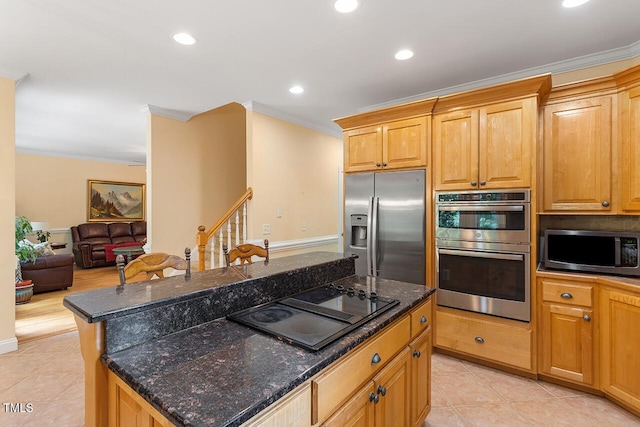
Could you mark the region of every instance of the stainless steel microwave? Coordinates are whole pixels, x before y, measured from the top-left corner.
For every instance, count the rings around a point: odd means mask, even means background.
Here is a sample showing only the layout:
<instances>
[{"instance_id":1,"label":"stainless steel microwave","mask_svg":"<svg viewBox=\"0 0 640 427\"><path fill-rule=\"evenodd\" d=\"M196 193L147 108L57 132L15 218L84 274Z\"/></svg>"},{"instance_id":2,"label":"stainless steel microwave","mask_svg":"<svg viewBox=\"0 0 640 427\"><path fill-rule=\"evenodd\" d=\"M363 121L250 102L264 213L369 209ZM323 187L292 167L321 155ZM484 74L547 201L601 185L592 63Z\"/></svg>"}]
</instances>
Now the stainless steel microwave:
<instances>
[{"instance_id":1,"label":"stainless steel microwave","mask_svg":"<svg viewBox=\"0 0 640 427\"><path fill-rule=\"evenodd\" d=\"M640 270L638 253L640 237L640 233L630 232L589 231L581 230L563 230L547 229L544 234L544 268L593 273L602 273L635 276L640 276Z\"/></svg>"}]
</instances>

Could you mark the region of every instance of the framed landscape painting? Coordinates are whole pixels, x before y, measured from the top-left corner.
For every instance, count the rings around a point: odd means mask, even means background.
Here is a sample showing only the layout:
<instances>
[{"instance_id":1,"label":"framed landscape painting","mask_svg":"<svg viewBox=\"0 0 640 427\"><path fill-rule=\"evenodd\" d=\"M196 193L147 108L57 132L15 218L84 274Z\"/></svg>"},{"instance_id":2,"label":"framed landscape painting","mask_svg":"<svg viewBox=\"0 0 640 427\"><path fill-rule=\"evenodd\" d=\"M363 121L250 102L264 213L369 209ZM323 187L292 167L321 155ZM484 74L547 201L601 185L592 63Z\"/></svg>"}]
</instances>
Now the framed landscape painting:
<instances>
[{"instance_id":1,"label":"framed landscape painting","mask_svg":"<svg viewBox=\"0 0 640 427\"><path fill-rule=\"evenodd\" d=\"M88 180L88 209L87 213L89 222L104 222L127 221L145 220L145 184L107 181Z\"/></svg>"}]
</instances>

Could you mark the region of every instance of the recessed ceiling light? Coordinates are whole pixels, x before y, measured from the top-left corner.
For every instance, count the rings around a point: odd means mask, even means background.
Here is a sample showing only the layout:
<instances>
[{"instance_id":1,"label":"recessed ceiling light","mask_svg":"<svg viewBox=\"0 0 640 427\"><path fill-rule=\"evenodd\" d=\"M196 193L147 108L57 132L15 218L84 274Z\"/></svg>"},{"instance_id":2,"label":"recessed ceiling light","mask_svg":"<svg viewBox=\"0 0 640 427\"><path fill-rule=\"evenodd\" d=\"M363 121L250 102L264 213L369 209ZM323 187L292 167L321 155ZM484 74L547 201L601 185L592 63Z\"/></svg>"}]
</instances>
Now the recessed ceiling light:
<instances>
[{"instance_id":1,"label":"recessed ceiling light","mask_svg":"<svg viewBox=\"0 0 640 427\"><path fill-rule=\"evenodd\" d=\"M173 35L173 39L178 43L184 45L192 45L196 43L197 42L195 38L189 34L185 33L178 33Z\"/></svg>"},{"instance_id":2,"label":"recessed ceiling light","mask_svg":"<svg viewBox=\"0 0 640 427\"><path fill-rule=\"evenodd\" d=\"M395 54L395 58L398 60L403 60L410 59L414 54L411 50L405 49L399 51Z\"/></svg>"},{"instance_id":3,"label":"recessed ceiling light","mask_svg":"<svg viewBox=\"0 0 640 427\"><path fill-rule=\"evenodd\" d=\"M339 12L344 13L348 13L353 11L358 8L359 2L358 0L337 0L334 4L335 9Z\"/></svg>"},{"instance_id":4,"label":"recessed ceiling light","mask_svg":"<svg viewBox=\"0 0 640 427\"><path fill-rule=\"evenodd\" d=\"M589 1L590 0L564 0L562 4L565 8L570 8L579 6Z\"/></svg>"},{"instance_id":5,"label":"recessed ceiling light","mask_svg":"<svg viewBox=\"0 0 640 427\"><path fill-rule=\"evenodd\" d=\"M289 89L289 91L290 93L295 94L300 94L304 92L304 88L300 86L294 86Z\"/></svg>"}]
</instances>

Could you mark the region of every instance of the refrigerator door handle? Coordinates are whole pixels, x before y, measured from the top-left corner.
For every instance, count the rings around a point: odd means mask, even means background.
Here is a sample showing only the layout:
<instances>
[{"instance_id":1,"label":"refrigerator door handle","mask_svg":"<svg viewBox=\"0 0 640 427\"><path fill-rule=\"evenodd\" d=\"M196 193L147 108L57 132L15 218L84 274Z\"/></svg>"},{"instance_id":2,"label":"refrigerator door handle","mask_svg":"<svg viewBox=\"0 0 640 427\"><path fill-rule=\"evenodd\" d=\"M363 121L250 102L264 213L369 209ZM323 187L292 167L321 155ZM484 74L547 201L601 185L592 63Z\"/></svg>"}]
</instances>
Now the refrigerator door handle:
<instances>
[{"instance_id":1,"label":"refrigerator door handle","mask_svg":"<svg viewBox=\"0 0 640 427\"><path fill-rule=\"evenodd\" d=\"M367 229L366 255L366 274L371 276L372 266L372 261L371 257L372 251L372 219L373 211L374 197L371 197L368 204Z\"/></svg>"},{"instance_id":2,"label":"refrigerator door handle","mask_svg":"<svg viewBox=\"0 0 640 427\"><path fill-rule=\"evenodd\" d=\"M371 254L372 264L372 275L377 277L378 273L377 259L378 257L378 217L379 197L375 197L375 203L372 199L372 208L373 214L371 239L372 241L371 249L372 248Z\"/></svg>"}]
</instances>

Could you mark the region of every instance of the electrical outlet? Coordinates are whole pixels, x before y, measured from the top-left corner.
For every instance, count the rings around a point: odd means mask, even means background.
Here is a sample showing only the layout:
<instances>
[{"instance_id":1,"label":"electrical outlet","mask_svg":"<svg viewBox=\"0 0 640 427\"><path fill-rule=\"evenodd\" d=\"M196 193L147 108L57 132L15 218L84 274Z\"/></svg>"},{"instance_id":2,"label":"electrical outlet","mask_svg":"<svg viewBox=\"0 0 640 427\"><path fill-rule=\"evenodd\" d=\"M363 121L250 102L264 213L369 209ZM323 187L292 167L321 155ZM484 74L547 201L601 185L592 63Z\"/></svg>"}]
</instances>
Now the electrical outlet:
<instances>
[{"instance_id":1,"label":"electrical outlet","mask_svg":"<svg viewBox=\"0 0 640 427\"><path fill-rule=\"evenodd\" d=\"M305 221L304 220L301 224L301 231L306 231L307 229L307 225Z\"/></svg>"},{"instance_id":2,"label":"electrical outlet","mask_svg":"<svg viewBox=\"0 0 640 427\"><path fill-rule=\"evenodd\" d=\"M277 217L280 218L283 216L283 209L281 208L277 208Z\"/></svg>"},{"instance_id":3,"label":"electrical outlet","mask_svg":"<svg viewBox=\"0 0 640 427\"><path fill-rule=\"evenodd\" d=\"M267 235L271 233L271 231L270 224L263 224L263 235Z\"/></svg>"}]
</instances>

